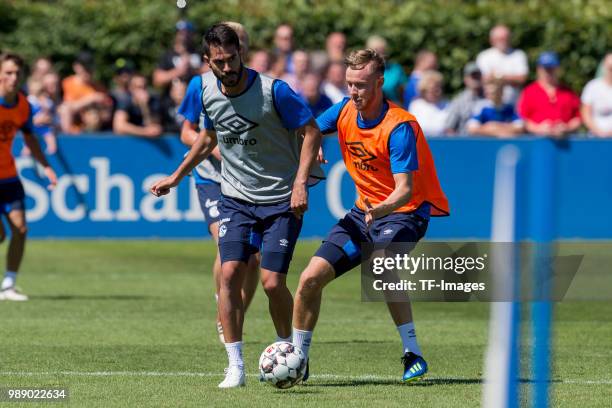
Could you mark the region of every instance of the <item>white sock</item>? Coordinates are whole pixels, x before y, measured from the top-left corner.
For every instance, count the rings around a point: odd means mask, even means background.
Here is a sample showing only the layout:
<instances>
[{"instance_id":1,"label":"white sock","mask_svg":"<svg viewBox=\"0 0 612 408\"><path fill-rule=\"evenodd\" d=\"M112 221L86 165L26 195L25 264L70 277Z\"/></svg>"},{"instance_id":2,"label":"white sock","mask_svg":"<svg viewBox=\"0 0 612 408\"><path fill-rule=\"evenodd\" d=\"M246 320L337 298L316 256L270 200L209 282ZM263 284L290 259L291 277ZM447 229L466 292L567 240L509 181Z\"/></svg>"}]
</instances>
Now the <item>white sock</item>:
<instances>
[{"instance_id":1,"label":"white sock","mask_svg":"<svg viewBox=\"0 0 612 408\"><path fill-rule=\"evenodd\" d=\"M404 353L411 352L419 356L422 356L422 353L418 344L415 330L414 323L410 322L396 327L401 337L404 349Z\"/></svg>"},{"instance_id":2,"label":"white sock","mask_svg":"<svg viewBox=\"0 0 612 408\"><path fill-rule=\"evenodd\" d=\"M305 358L308 358L309 350L311 343L312 336L313 332L311 331L306 331L294 328L293 329L293 344L302 350L304 354Z\"/></svg>"},{"instance_id":3,"label":"white sock","mask_svg":"<svg viewBox=\"0 0 612 408\"><path fill-rule=\"evenodd\" d=\"M215 293L215 302L218 303L218 301L219 297L217 293Z\"/></svg>"},{"instance_id":4,"label":"white sock","mask_svg":"<svg viewBox=\"0 0 612 408\"><path fill-rule=\"evenodd\" d=\"M17 275L17 272L6 270L5 275L1 285L1 290L7 289L15 286L16 279Z\"/></svg>"},{"instance_id":5,"label":"white sock","mask_svg":"<svg viewBox=\"0 0 612 408\"><path fill-rule=\"evenodd\" d=\"M225 343L225 346L227 353L230 367L235 366L243 370L244 366L242 354L242 341L232 343Z\"/></svg>"}]
</instances>

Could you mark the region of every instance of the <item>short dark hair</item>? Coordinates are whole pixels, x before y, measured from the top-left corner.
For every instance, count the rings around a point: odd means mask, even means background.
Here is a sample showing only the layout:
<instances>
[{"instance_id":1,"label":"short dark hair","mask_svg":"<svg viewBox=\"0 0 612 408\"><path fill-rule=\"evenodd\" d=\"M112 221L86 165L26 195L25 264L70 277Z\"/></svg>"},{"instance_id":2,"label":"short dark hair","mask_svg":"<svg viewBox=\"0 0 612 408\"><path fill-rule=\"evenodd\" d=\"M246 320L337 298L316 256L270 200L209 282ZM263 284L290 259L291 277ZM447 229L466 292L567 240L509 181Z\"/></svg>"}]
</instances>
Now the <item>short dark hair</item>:
<instances>
[{"instance_id":1,"label":"short dark hair","mask_svg":"<svg viewBox=\"0 0 612 408\"><path fill-rule=\"evenodd\" d=\"M86 70L90 73L92 73L95 67L94 57L92 53L88 51L81 51L77 56L74 61L75 64L79 64L80 65Z\"/></svg>"},{"instance_id":2,"label":"short dark hair","mask_svg":"<svg viewBox=\"0 0 612 408\"><path fill-rule=\"evenodd\" d=\"M9 52L5 52L0 54L0 68L4 63L6 61L12 61L18 66L20 70L23 69L25 64L23 58L17 54Z\"/></svg>"},{"instance_id":3,"label":"short dark hair","mask_svg":"<svg viewBox=\"0 0 612 408\"><path fill-rule=\"evenodd\" d=\"M384 57L377 53L374 49L369 48L367 49L357 50L350 53L345 59L345 63L349 68L357 70L361 70L371 62L373 62L373 71L381 75L384 75L385 67L385 62Z\"/></svg>"},{"instance_id":4,"label":"short dark hair","mask_svg":"<svg viewBox=\"0 0 612 408\"><path fill-rule=\"evenodd\" d=\"M203 47L205 55L210 56L210 46L220 47L235 46L237 51L240 52L240 41L236 32L228 25L224 23L220 23L214 25L208 29L204 36Z\"/></svg>"}]
</instances>

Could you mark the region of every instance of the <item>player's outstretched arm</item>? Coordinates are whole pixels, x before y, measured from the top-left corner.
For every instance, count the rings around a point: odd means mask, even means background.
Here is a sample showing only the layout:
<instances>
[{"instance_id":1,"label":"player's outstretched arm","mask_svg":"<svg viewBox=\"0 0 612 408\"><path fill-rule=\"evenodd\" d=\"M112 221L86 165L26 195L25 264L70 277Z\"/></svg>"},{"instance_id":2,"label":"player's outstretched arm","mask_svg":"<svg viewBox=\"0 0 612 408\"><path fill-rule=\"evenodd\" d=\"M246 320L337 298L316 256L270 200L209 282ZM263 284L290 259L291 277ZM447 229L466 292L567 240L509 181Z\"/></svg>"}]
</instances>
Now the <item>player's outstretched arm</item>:
<instances>
[{"instance_id":1,"label":"player's outstretched arm","mask_svg":"<svg viewBox=\"0 0 612 408\"><path fill-rule=\"evenodd\" d=\"M298 130L298 135L304 135L304 140L301 151L299 165L296 177L293 185L291 199L291 209L297 217L301 217L308 208L308 198L307 185L311 169L317 159L320 151L322 136L316 121L313 119L302 128Z\"/></svg>"},{"instance_id":2,"label":"player's outstretched arm","mask_svg":"<svg viewBox=\"0 0 612 408\"><path fill-rule=\"evenodd\" d=\"M45 175L50 182L49 189L52 189L57 183L57 178L56 174L48 162L45 155L42 150L38 141L34 135L29 132L23 131L24 142L31 152L32 156L42 165Z\"/></svg>"},{"instance_id":3,"label":"player's outstretched arm","mask_svg":"<svg viewBox=\"0 0 612 408\"><path fill-rule=\"evenodd\" d=\"M367 198L365 200L367 206L365 220L368 227L376 219L382 218L408 203L411 197L413 188L412 173L400 173L392 174L395 182L395 187L391 194L383 201L376 206L372 206Z\"/></svg>"},{"instance_id":4,"label":"player's outstretched arm","mask_svg":"<svg viewBox=\"0 0 612 408\"><path fill-rule=\"evenodd\" d=\"M175 187L187 175L202 161L210 154L217 144L217 139L216 132L209 130L202 130L192 146L189 152L177 169L171 175L160 180L153 184L150 190L153 195L161 196L169 193L171 188Z\"/></svg>"}]
</instances>

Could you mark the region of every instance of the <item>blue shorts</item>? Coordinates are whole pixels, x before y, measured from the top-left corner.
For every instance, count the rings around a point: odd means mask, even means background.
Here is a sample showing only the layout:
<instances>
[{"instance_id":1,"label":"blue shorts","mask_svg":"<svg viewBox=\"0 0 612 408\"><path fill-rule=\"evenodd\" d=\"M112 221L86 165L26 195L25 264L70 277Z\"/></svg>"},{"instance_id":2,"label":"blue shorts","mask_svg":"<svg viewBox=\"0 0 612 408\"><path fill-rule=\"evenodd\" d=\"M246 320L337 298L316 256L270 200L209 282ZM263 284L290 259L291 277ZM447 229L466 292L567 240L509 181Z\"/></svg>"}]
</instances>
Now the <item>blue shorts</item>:
<instances>
[{"instance_id":1,"label":"blue shorts","mask_svg":"<svg viewBox=\"0 0 612 408\"><path fill-rule=\"evenodd\" d=\"M254 204L233 198L223 196L221 203L221 219L219 223L219 246L222 263L230 261L236 261L247 262L251 255L261 250L261 268L280 273L287 274L295 246L302 227L302 219L297 218L290 210L290 201L266 205Z\"/></svg>"},{"instance_id":2,"label":"blue shorts","mask_svg":"<svg viewBox=\"0 0 612 408\"><path fill-rule=\"evenodd\" d=\"M220 213L219 208L221 197L222 197L220 185L216 183L207 183L203 184L196 184L196 188L198 192L198 196L201 208L209 229L212 224L217 223L220 219Z\"/></svg>"},{"instance_id":3,"label":"blue shorts","mask_svg":"<svg viewBox=\"0 0 612 408\"><path fill-rule=\"evenodd\" d=\"M407 242L416 243L424 236L428 226L428 221L414 213L393 213L374 221L369 230L366 226L364 212L355 207L348 213L334 226L315 254L317 256L326 259L334 268L337 277L361 264L361 243L371 243L383 247L387 244L394 242Z\"/></svg>"},{"instance_id":4,"label":"blue shorts","mask_svg":"<svg viewBox=\"0 0 612 408\"><path fill-rule=\"evenodd\" d=\"M6 214L16 210L25 210L25 194L22 183L16 178L14 179L0 180L0 214Z\"/></svg>"}]
</instances>

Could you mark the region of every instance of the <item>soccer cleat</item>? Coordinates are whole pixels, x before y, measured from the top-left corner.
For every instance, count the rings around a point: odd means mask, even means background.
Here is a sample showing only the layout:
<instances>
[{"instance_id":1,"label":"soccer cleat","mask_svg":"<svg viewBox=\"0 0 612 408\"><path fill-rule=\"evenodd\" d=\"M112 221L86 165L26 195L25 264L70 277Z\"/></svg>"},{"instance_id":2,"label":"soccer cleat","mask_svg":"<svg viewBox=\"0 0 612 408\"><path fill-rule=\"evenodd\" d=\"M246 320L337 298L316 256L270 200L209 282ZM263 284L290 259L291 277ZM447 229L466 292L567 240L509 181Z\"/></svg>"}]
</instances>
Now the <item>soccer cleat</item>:
<instances>
[{"instance_id":1,"label":"soccer cleat","mask_svg":"<svg viewBox=\"0 0 612 408\"><path fill-rule=\"evenodd\" d=\"M308 380L309 376L309 359L307 359L306 363L306 367L301 381L304 382Z\"/></svg>"},{"instance_id":2,"label":"soccer cleat","mask_svg":"<svg viewBox=\"0 0 612 408\"><path fill-rule=\"evenodd\" d=\"M0 291L0 301L4 300L11 301L26 301L29 299L27 295L23 294L18 290L14 287L10 287Z\"/></svg>"},{"instance_id":3,"label":"soccer cleat","mask_svg":"<svg viewBox=\"0 0 612 408\"><path fill-rule=\"evenodd\" d=\"M219 339L222 344L225 344L225 341L223 332L223 328L221 322L217 320L216 325L216 327Z\"/></svg>"},{"instance_id":4,"label":"soccer cleat","mask_svg":"<svg viewBox=\"0 0 612 408\"><path fill-rule=\"evenodd\" d=\"M245 376L244 369L241 367L235 366L231 366L225 370L225 379L217 386L220 388L234 388L238 387L245 386Z\"/></svg>"},{"instance_id":5,"label":"soccer cleat","mask_svg":"<svg viewBox=\"0 0 612 408\"><path fill-rule=\"evenodd\" d=\"M411 352L407 352L401 359L401 360L404 365L404 372L403 376L402 381L407 382L417 380L423 377L428 371L428 366L426 362L422 357L415 354Z\"/></svg>"}]
</instances>

